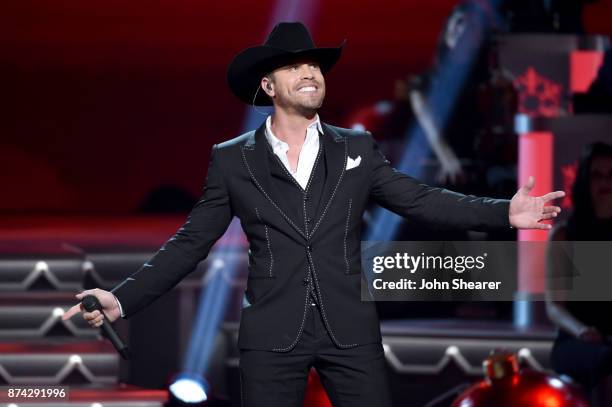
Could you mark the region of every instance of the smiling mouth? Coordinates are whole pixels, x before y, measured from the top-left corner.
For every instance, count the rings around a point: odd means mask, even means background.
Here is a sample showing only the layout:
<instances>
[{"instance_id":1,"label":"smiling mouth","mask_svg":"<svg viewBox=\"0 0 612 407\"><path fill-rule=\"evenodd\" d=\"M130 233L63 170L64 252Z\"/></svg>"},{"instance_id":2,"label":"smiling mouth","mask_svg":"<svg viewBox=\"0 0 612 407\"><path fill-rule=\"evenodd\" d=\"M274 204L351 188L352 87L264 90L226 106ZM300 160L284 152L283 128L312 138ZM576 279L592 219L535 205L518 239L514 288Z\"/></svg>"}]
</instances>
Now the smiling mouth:
<instances>
[{"instance_id":1,"label":"smiling mouth","mask_svg":"<svg viewBox=\"0 0 612 407\"><path fill-rule=\"evenodd\" d=\"M314 86L304 86L306 87L299 88L298 91L300 93L309 93L316 92L318 89Z\"/></svg>"}]
</instances>

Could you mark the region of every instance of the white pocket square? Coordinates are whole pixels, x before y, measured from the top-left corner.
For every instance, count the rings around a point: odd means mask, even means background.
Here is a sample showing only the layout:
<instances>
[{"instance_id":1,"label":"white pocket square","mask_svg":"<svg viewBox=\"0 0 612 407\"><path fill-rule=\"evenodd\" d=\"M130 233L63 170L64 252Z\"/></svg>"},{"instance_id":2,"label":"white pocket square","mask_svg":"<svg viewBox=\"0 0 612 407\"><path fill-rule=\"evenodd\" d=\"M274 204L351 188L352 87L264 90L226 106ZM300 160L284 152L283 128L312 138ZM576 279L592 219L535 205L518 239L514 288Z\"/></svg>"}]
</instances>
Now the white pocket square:
<instances>
[{"instance_id":1,"label":"white pocket square","mask_svg":"<svg viewBox=\"0 0 612 407\"><path fill-rule=\"evenodd\" d=\"M361 156L358 156L354 159L347 157L347 161L346 170L349 170L354 168L360 165L361 160Z\"/></svg>"}]
</instances>

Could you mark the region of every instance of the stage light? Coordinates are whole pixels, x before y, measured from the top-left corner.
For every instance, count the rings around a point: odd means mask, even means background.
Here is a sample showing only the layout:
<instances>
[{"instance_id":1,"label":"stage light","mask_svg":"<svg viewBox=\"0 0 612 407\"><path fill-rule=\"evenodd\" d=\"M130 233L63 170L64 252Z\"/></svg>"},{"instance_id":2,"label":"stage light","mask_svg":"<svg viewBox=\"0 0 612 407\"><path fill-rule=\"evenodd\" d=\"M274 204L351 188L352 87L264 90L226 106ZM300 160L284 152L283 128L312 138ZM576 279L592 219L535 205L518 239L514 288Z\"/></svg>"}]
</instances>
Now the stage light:
<instances>
[{"instance_id":1,"label":"stage light","mask_svg":"<svg viewBox=\"0 0 612 407\"><path fill-rule=\"evenodd\" d=\"M449 346L446 350L446 354L450 356L455 356L459 354L459 350L457 346Z\"/></svg>"},{"instance_id":2,"label":"stage light","mask_svg":"<svg viewBox=\"0 0 612 407\"><path fill-rule=\"evenodd\" d=\"M456 10L445 28L445 52L440 52L436 69L432 71L432 79L430 85L421 92L425 103L419 114L415 114L416 120L406 129L405 136L407 141L403 152L394 167L399 171L418 179L426 178L426 168L423 164L423 158L430 157L433 151L430 144L428 133L435 126L437 132L442 133L449 120L478 55L480 49L486 38L487 32L501 20L501 15L495 11L501 0L492 0L488 2L467 2ZM369 241L393 241L402 222L402 217L384 208L378 208L373 211L372 221L364 240Z\"/></svg>"},{"instance_id":3,"label":"stage light","mask_svg":"<svg viewBox=\"0 0 612 407\"><path fill-rule=\"evenodd\" d=\"M563 388L564 384L560 379L553 377L548 379L548 382L551 387L559 389Z\"/></svg>"},{"instance_id":4,"label":"stage light","mask_svg":"<svg viewBox=\"0 0 612 407\"><path fill-rule=\"evenodd\" d=\"M169 387L170 394L179 402L188 405L201 405L208 400L208 390L209 386L205 379L201 376L196 374L192 374L182 373L176 377Z\"/></svg>"}]
</instances>

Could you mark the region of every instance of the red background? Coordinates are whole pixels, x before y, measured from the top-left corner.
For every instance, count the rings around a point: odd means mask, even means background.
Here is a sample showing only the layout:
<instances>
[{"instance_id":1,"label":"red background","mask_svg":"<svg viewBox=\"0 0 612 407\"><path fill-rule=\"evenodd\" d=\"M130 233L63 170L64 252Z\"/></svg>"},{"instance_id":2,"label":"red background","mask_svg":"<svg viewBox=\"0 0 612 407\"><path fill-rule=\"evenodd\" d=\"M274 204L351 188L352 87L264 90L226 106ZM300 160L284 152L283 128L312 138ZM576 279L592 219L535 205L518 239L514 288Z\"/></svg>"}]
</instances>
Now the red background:
<instances>
[{"instance_id":1,"label":"red background","mask_svg":"<svg viewBox=\"0 0 612 407\"><path fill-rule=\"evenodd\" d=\"M162 184L175 184L199 196L206 171L211 145L240 134L247 109L229 93L225 80L225 68L234 55L243 48L264 42L277 2L267 0L247 1L95 1L70 0L58 1L5 0L0 13L0 79L2 86L0 132L0 182L2 186L0 209L3 213L24 212L67 213L131 213L152 189ZM320 0L310 28L318 46L335 46L347 37L348 41L343 58L327 78L328 94L321 118L338 125L355 108L392 96L394 79L426 69L432 60L438 34L455 1L376 1ZM611 34L611 0L588 6L584 15L588 32Z\"/></svg>"}]
</instances>

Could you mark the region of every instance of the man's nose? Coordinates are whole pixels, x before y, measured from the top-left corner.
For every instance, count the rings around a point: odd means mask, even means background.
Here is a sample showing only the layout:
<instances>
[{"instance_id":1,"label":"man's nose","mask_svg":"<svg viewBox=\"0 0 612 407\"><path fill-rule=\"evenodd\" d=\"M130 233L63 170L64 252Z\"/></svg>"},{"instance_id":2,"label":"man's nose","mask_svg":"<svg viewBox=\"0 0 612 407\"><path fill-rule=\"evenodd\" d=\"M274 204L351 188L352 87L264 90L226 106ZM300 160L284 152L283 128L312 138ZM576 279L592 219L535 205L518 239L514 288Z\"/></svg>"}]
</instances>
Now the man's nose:
<instances>
[{"instance_id":1,"label":"man's nose","mask_svg":"<svg viewBox=\"0 0 612 407\"><path fill-rule=\"evenodd\" d=\"M300 67L300 76L303 78L313 78L314 76L313 72L310 66L310 64L302 64Z\"/></svg>"}]
</instances>

